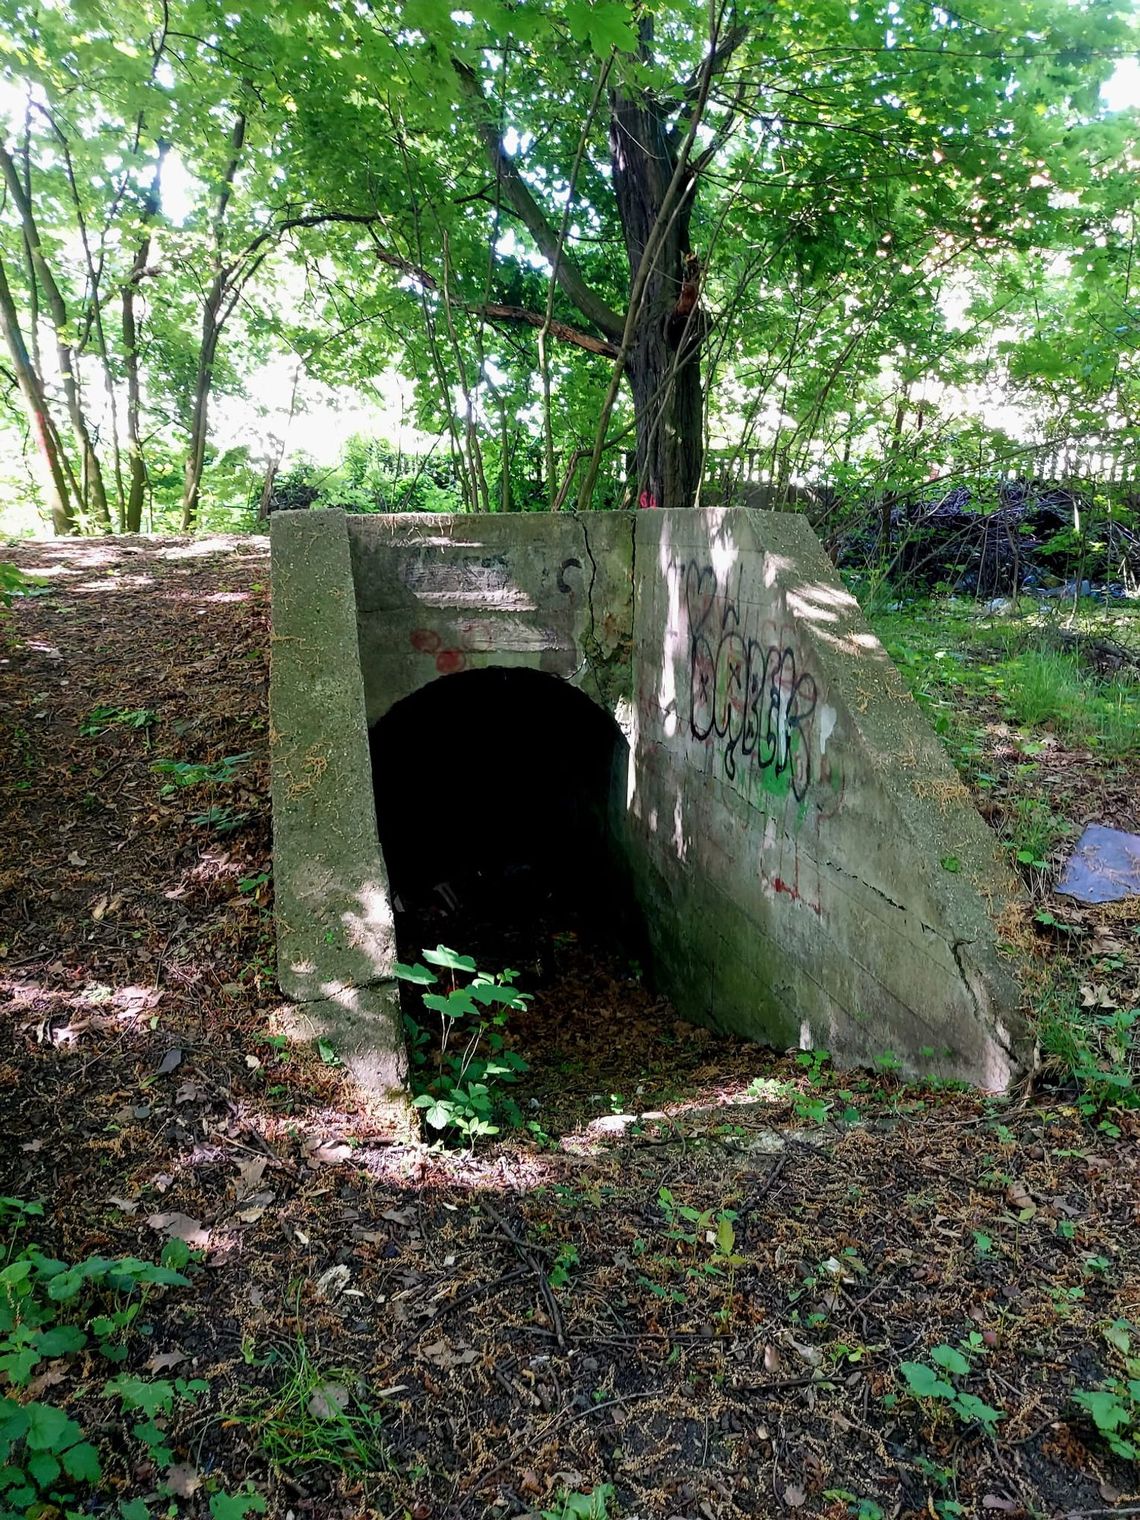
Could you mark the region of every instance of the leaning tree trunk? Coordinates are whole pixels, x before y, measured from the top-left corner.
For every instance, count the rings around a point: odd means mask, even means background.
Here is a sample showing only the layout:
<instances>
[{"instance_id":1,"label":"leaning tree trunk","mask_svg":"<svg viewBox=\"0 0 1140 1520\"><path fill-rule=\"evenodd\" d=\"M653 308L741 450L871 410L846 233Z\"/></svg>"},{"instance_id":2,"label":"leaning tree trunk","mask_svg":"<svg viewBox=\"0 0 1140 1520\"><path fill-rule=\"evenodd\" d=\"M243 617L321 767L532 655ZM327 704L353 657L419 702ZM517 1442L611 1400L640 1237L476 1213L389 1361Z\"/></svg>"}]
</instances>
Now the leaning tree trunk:
<instances>
[{"instance_id":1,"label":"leaning tree trunk","mask_svg":"<svg viewBox=\"0 0 1140 1520\"><path fill-rule=\"evenodd\" d=\"M36 446L45 467L47 498L54 532L60 535L78 532L56 436L49 417L42 382L26 347L16 307L2 262L0 262L0 323L13 365Z\"/></svg>"},{"instance_id":2,"label":"leaning tree trunk","mask_svg":"<svg viewBox=\"0 0 1140 1520\"><path fill-rule=\"evenodd\" d=\"M640 506L663 508L691 507L698 497L703 465L703 403L700 361L703 321L697 303L699 271L689 245L691 185L683 184L645 282L626 368L633 399L636 428L636 498ZM611 156L614 188L625 240L632 287L637 279L646 248L663 207L677 164L677 144L652 98L633 100L615 95L611 103Z\"/></svg>"}]
</instances>

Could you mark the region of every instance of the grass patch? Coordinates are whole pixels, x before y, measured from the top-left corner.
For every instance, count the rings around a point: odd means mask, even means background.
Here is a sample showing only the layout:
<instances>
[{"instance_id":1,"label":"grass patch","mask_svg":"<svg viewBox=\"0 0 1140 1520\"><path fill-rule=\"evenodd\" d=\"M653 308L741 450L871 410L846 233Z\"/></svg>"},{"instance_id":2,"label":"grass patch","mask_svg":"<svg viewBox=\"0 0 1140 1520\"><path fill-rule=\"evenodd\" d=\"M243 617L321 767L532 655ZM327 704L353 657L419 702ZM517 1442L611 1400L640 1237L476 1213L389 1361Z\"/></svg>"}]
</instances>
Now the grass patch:
<instances>
[{"instance_id":1,"label":"grass patch","mask_svg":"<svg viewBox=\"0 0 1140 1520\"><path fill-rule=\"evenodd\" d=\"M230 1417L252 1427L270 1463L288 1474L314 1467L331 1467L359 1477L388 1470L381 1418L368 1402L357 1375L344 1369L323 1369L313 1358L304 1337L300 1335L284 1355L284 1376L279 1388L245 1414Z\"/></svg>"}]
</instances>

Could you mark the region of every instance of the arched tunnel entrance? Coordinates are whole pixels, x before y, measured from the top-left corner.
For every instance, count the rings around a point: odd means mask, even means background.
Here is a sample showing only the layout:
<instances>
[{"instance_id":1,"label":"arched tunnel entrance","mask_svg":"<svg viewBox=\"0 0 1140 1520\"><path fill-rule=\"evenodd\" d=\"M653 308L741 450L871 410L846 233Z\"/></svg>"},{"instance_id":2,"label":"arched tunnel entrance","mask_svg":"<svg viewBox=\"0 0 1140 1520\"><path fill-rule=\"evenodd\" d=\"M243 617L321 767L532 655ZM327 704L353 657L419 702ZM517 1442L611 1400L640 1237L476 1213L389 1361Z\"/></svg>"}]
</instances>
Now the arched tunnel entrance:
<instances>
[{"instance_id":1,"label":"arched tunnel entrance","mask_svg":"<svg viewBox=\"0 0 1140 1520\"><path fill-rule=\"evenodd\" d=\"M641 946L621 849L629 750L614 718L561 678L527 669L493 668L454 674L429 684L396 704L372 727L371 744L379 836L396 909L397 937L404 958L440 940L463 952L514 957L513 966L540 960L540 940L549 932L606 938L634 954Z\"/></svg>"},{"instance_id":2,"label":"arched tunnel entrance","mask_svg":"<svg viewBox=\"0 0 1140 1520\"><path fill-rule=\"evenodd\" d=\"M379 838L389 876L400 959L411 963L439 943L474 959L480 971L493 974L512 967L520 989L535 996L525 1012L512 1015L510 1041L529 1069L515 1091L527 1112L554 1128L602 1089L608 1105L612 1089L631 1085L627 1075L653 1061L661 1034L669 1042L674 1015L646 984L644 939L623 854L629 746L614 718L561 678L527 669L491 668L441 678L398 702L374 725L370 736ZM440 1033L423 1014L419 988L404 986L403 1008L436 1043Z\"/></svg>"}]
</instances>

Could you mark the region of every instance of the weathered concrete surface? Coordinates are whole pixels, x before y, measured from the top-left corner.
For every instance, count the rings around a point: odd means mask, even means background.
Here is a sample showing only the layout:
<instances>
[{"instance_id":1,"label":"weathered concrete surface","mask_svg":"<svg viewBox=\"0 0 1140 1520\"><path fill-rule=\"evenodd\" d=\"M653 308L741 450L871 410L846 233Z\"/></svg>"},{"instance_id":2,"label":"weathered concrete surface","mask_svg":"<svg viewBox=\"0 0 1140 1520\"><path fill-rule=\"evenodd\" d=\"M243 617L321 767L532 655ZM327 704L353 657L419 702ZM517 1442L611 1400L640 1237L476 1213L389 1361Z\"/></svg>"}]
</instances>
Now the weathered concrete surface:
<instances>
[{"instance_id":1,"label":"weathered concrete surface","mask_svg":"<svg viewBox=\"0 0 1140 1520\"><path fill-rule=\"evenodd\" d=\"M1017 896L1017 884L918 709L802 517L734 510L639 514L635 555L636 732L629 820L631 859L661 980L681 1010L775 1044L825 1047L847 1064L893 1052L907 1070L960 1076L994 1089L1006 1086L1026 1050L1019 989L997 946L994 918Z\"/></svg>"},{"instance_id":2,"label":"weathered concrete surface","mask_svg":"<svg viewBox=\"0 0 1140 1520\"><path fill-rule=\"evenodd\" d=\"M349 517L337 512L276 514L272 522L274 632L272 689L275 841L282 987L354 1048L359 1069L395 1075L400 1031L391 999L356 996L361 989L388 986L394 955L388 887L377 841L367 731L393 704L434 680L482 666L526 666L571 682L617 717L633 748L626 789L610 799L613 834L637 887L660 984L682 1013L775 1044L825 1047L846 1065L893 1053L907 1071L952 1075L1000 1089L1015 1074L1026 1047L1018 987L997 946L996 920L1018 887L926 723L802 518L736 509L639 514Z\"/></svg>"},{"instance_id":3,"label":"weathered concrete surface","mask_svg":"<svg viewBox=\"0 0 1140 1520\"><path fill-rule=\"evenodd\" d=\"M389 990L395 958L393 923L386 874L378 846L362 682L356 644L356 607L344 513L278 513L271 531L272 616L273 620L270 703L274 863L279 985L288 996L309 1007L312 1030L336 1035L343 1060L371 1091L402 1091L406 1077L406 1055L399 1018Z\"/></svg>"},{"instance_id":4,"label":"weathered concrete surface","mask_svg":"<svg viewBox=\"0 0 1140 1520\"><path fill-rule=\"evenodd\" d=\"M530 667L566 679L611 711L631 690L633 522L632 514L534 514L496 516L418 514L353 516L348 523L357 601L360 653L369 726L393 704L439 676L493 665Z\"/></svg>"}]
</instances>

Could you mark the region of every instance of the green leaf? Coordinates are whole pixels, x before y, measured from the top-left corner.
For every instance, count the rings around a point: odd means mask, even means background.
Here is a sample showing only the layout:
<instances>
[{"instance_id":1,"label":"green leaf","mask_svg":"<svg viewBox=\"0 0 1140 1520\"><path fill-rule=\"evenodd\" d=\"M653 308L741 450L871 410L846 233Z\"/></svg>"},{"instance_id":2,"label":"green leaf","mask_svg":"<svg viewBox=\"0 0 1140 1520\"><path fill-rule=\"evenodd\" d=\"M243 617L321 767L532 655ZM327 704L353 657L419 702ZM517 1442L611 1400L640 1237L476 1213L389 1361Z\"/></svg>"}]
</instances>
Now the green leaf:
<instances>
[{"instance_id":1,"label":"green leaf","mask_svg":"<svg viewBox=\"0 0 1140 1520\"><path fill-rule=\"evenodd\" d=\"M438 979L428 968L418 963L412 966L397 962L395 966L395 976L399 979L418 985L430 985L435 983Z\"/></svg>"},{"instance_id":2,"label":"green leaf","mask_svg":"<svg viewBox=\"0 0 1140 1520\"><path fill-rule=\"evenodd\" d=\"M126 1373L106 1383L103 1396L118 1398L124 1410L139 1410L151 1418L162 1412L169 1411L173 1403L174 1388L170 1381L141 1379Z\"/></svg>"},{"instance_id":3,"label":"green leaf","mask_svg":"<svg viewBox=\"0 0 1140 1520\"><path fill-rule=\"evenodd\" d=\"M1115 1392L1101 1390L1099 1391L1079 1391L1073 1394L1074 1402L1087 1411L1092 1417L1098 1429L1105 1434L1111 1434L1121 1427L1128 1425L1130 1418L1128 1409Z\"/></svg>"},{"instance_id":4,"label":"green leaf","mask_svg":"<svg viewBox=\"0 0 1140 1520\"><path fill-rule=\"evenodd\" d=\"M926 1364L910 1362L902 1362L899 1366L911 1392L918 1397L952 1399L956 1392L952 1385L938 1377L934 1370Z\"/></svg>"},{"instance_id":5,"label":"green leaf","mask_svg":"<svg viewBox=\"0 0 1140 1520\"><path fill-rule=\"evenodd\" d=\"M931 1356L933 1361L951 1373L957 1375L966 1375L970 1369L970 1364L964 1355L951 1346L943 1344L932 1349Z\"/></svg>"},{"instance_id":6,"label":"green leaf","mask_svg":"<svg viewBox=\"0 0 1140 1520\"><path fill-rule=\"evenodd\" d=\"M1003 1412L986 1404L973 1394L963 1392L957 1394L952 1405L961 1417L969 1421L976 1421L986 1427L991 1427L1004 1418Z\"/></svg>"},{"instance_id":7,"label":"green leaf","mask_svg":"<svg viewBox=\"0 0 1140 1520\"><path fill-rule=\"evenodd\" d=\"M34 1402L27 1405L28 1423L25 1438L30 1450L58 1449L74 1443L81 1434L80 1427L60 1409L54 1406Z\"/></svg>"},{"instance_id":8,"label":"green leaf","mask_svg":"<svg viewBox=\"0 0 1140 1520\"><path fill-rule=\"evenodd\" d=\"M64 1468L70 1477L77 1481L95 1483L100 1479L102 1471L97 1449L89 1442L81 1442L62 1453L61 1460Z\"/></svg>"},{"instance_id":9,"label":"green leaf","mask_svg":"<svg viewBox=\"0 0 1140 1520\"><path fill-rule=\"evenodd\" d=\"M0 1356L0 1367L7 1375L13 1386L21 1387L27 1384L32 1373L42 1358L36 1350L16 1351Z\"/></svg>"},{"instance_id":10,"label":"green leaf","mask_svg":"<svg viewBox=\"0 0 1140 1520\"><path fill-rule=\"evenodd\" d=\"M716 1238L717 1249L721 1254L726 1256L732 1253L736 1238L733 1224L726 1214L721 1214L718 1220Z\"/></svg>"},{"instance_id":11,"label":"green leaf","mask_svg":"<svg viewBox=\"0 0 1140 1520\"><path fill-rule=\"evenodd\" d=\"M952 874L957 874L961 869L959 860L956 856L950 855L942 858L940 863L943 869Z\"/></svg>"},{"instance_id":12,"label":"green leaf","mask_svg":"<svg viewBox=\"0 0 1140 1520\"><path fill-rule=\"evenodd\" d=\"M461 971L473 973L477 970L475 962L471 957L462 956L440 944L435 951L423 950L423 957L429 964L456 971Z\"/></svg>"},{"instance_id":13,"label":"green leaf","mask_svg":"<svg viewBox=\"0 0 1140 1520\"><path fill-rule=\"evenodd\" d=\"M1128 1355L1131 1348L1130 1326L1126 1320L1117 1319L1112 1324L1105 1328L1103 1333L1106 1341L1124 1355Z\"/></svg>"},{"instance_id":14,"label":"green leaf","mask_svg":"<svg viewBox=\"0 0 1140 1520\"><path fill-rule=\"evenodd\" d=\"M266 1499L254 1490L249 1490L237 1495L230 1495L220 1492L211 1496L209 1508L212 1520L245 1520L251 1512L262 1513L266 1510Z\"/></svg>"},{"instance_id":15,"label":"green leaf","mask_svg":"<svg viewBox=\"0 0 1140 1520\"><path fill-rule=\"evenodd\" d=\"M60 1463L50 1452L42 1451L29 1456L26 1464L28 1473L33 1477L41 1489L47 1489L56 1481L61 1471Z\"/></svg>"},{"instance_id":16,"label":"green leaf","mask_svg":"<svg viewBox=\"0 0 1140 1520\"><path fill-rule=\"evenodd\" d=\"M72 1354L84 1349L87 1344L87 1335L78 1326L59 1326L39 1333L37 1337L37 1349L42 1357L53 1357Z\"/></svg>"},{"instance_id":17,"label":"green leaf","mask_svg":"<svg viewBox=\"0 0 1140 1520\"><path fill-rule=\"evenodd\" d=\"M0 1441L13 1443L24 1435L29 1423L28 1406L21 1405L6 1395L0 1402Z\"/></svg>"},{"instance_id":18,"label":"green leaf","mask_svg":"<svg viewBox=\"0 0 1140 1520\"><path fill-rule=\"evenodd\" d=\"M318 1053L322 1062L328 1066L337 1067L341 1066L342 1062L331 1044L323 1039L318 1039L317 1044Z\"/></svg>"},{"instance_id":19,"label":"green leaf","mask_svg":"<svg viewBox=\"0 0 1140 1520\"><path fill-rule=\"evenodd\" d=\"M628 53L636 52L637 36L633 27L630 7L615 0L571 0L566 9L567 26L576 41L587 42L598 56L607 57L612 47Z\"/></svg>"}]
</instances>

